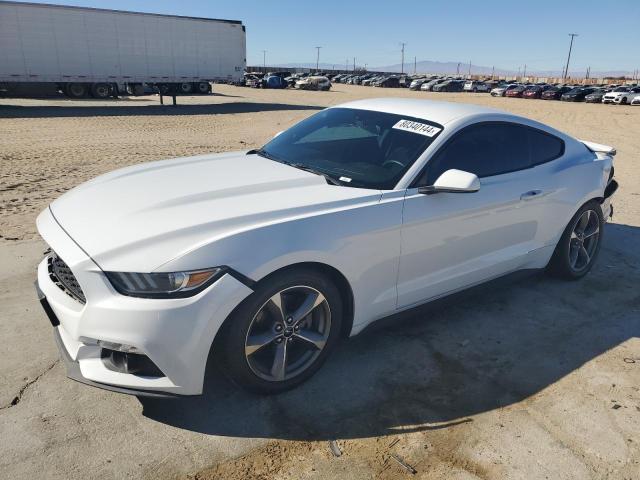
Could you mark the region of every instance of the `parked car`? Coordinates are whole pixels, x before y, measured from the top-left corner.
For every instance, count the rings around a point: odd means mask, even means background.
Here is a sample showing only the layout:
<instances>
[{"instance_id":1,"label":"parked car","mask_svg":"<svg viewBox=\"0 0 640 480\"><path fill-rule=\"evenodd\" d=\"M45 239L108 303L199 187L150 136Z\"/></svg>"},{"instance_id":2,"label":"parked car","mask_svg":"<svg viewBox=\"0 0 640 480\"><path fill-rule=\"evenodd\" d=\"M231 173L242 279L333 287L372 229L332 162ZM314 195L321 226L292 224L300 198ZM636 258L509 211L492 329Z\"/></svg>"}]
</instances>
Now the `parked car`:
<instances>
[{"instance_id":1,"label":"parked car","mask_svg":"<svg viewBox=\"0 0 640 480\"><path fill-rule=\"evenodd\" d=\"M281 76L274 75L270 75L263 78L262 83L262 88L275 89L282 89L286 88L290 85L285 78Z\"/></svg>"},{"instance_id":2,"label":"parked car","mask_svg":"<svg viewBox=\"0 0 640 480\"><path fill-rule=\"evenodd\" d=\"M543 92L540 98L544 100L560 100L561 96L566 93L573 89L572 87L566 86L553 86Z\"/></svg>"},{"instance_id":3,"label":"parked car","mask_svg":"<svg viewBox=\"0 0 640 480\"><path fill-rule=\"evenodd\" d=\"M514 83L510 84L508 84L499 86L494 88L490 91L491 96L497 96L502 97L506 96L506 92L513 89L521 85Z\"/></svg>"},{"instance_id":4,"label":"parked car","mask_svg":"<svg viewBox=\"0 0 640 480\"><path fill-rule=\"evenodd\" d=\"M374 76L363 81L361 85L366 86L372 86L373 84L374 83L380 79L381 77L377 75Z\"/></svg>"},{"instance_id":5,"label":"parked car","mask_svg":"<svg viewBox=\"0 0 640 480\"><path fill-rule=\"evenodd\" d=\"M506 97L515 98L521 98L523 94L523 92L529 87L525 85L519 85L515 87L508 89L504 92Z\"/></svg>"},{"instance_id":6,"label":"parked car","mask_svg":"<svg viewBox=\"0 0 640 480\"><path fill-rule=\"evenodd\" d=\"M596 262L616 183L612 177L614 148L579 140L536 121L479 106L418 100L370 99L328 108L298 123L256 150L143 163L105 174L62 195L37 217L38 232L51 249L37 268L37 290L69 376L90 385L136 395L197 395L203 392L208 358L214 360L235 383L254 392L275 393L295 387L315 374L343 337L355 335L376 320L520 269L545 269L571 281L585 276ZM442 147L423 156L436 139Z\"/></svg>"},{"instance_id":7,"label":"parked car","mask_svg":"<svg viewBox=\"0 0 640 480\"><path fill-rule=\"evenodd\" d=\"M305 90L328 91L331 87L331 83L326 77L322 76L311 76L300 80L295 83L295 88Z\"/></svg>"},{"instance_id":8,"label":"parked car","mask_svg":"<svg viewBox=\"0 0 640 480\"><path fill-rule=\"evenodd\" d=\"M603 98L606 93L610 91L609 89L603 88L596 88L593 92L585 96L585 102L588 103L601 103Z\"/></svg>"},{"instance_id":9,"label":"parked car","mask_svg":"<svg viewBox=\"0 0 640 480\"><path fill-rule=\"evenodd\" d=\"M385 77L373 83L373 86L377 87L390 88L399 88L400 86L400 78L396 76L388 76L390 77Z\"/></svg>"},{"instance_id":10,"label":"parked car","mask_svg":"<svg viewBox=\"0 0 640 480\"><path fill-rule=\"evenodd\" d=\"M493 80L484 81L487 86L490 93L494 88L498 88L506 85L507 84L503 81Z\"/></svg>"},{"instance_id":11,"label":"parked car","mask_svg":"<svg viewBox=\"0 0 640 480\"><path fill-rule=\"evenodd\" d=\"M463 86L463 91L470 92L487 92L490 90L488 86L485 82L479 81L466 81Z\"/></svg>"},{"instance_id":12,"label":"parked car","mask_svg":"<svg viewBox=\"0 0 640 480\"><path fill-rule=\"evenodd\" d=\"M409 86L410 91L411 90L420 90L421 86L429 81L427 78L419 78L412 80Z\"/></svg>"},{"instance_id":13,"label":"parked car","mask_svg":"<svg viewBox=\"0 0 640 480\"><path fill-rule=\"evenodd\" d=\"M261 77L257 75L245 75L245 86L255 88L260 88L262 85L262 77Z\"/></svg>"},{"instance_id":14,"label":"parked car","mask_svg":"<svg viewBox=\"0 0 640 480\"><path fill-rule=\"evenodd\" d=\"M539 99L543 93L552 87L549 85L535 85L529 87L523 91L522 96L523 98L534 99Z\"/></svg>"},{"instance_id":15,"label":"parked car","mask_svg":"<svg viewBox=\"0 0 640 480\"><path fill-rule=\"evenodd\" d=\"M421 85L420 90L423 91L432 91L435 86L440 84L443 83L449 80L444 80L440 78L436 78L438 79L433 79L426 82Z\"/></svg>"},{"instance_id":16,"label":"parked car","mask_svg":"<svg viewBox=\"0 0 640 480\"><path fill-rule=\"evenodd\" d=\"M602 103L630 104L633 100L640 92L640 87L626 87L617 87L612 91L607 93L603 96Z\"/></svg>"},{"instance_id":17,"label":"parked car","mask_svg":"<svg viewBox=\"0 0 640 480\"><path fill-rule=\"evenodd\" d=\"M448 80L444 82L439 84L438 84L433 87L432 91L437 92L461 92L463 89L464 81L460 80Z\"/></svg>"},{"instance_id":18,"label":"parked car","mask_svg":"<svg viewBox=\"0 0 640 480\"><path fill-rule=\"evenodd\" d=\"M586 96L593 92L596 89L589 87L577 87L565 93L561 96L561 101L568 101L579 102L584 101Z\"/></svg>"},{"instance_id":19,"label":"parked car","mask_svg":"<svg viewBox=\"0 0 640 480\"><path fill-rule=\"evenodd\" d=\"M640 95L636 95L632 101L631 101L630 105L640 105Z\"/></svg>"}]
</instances>

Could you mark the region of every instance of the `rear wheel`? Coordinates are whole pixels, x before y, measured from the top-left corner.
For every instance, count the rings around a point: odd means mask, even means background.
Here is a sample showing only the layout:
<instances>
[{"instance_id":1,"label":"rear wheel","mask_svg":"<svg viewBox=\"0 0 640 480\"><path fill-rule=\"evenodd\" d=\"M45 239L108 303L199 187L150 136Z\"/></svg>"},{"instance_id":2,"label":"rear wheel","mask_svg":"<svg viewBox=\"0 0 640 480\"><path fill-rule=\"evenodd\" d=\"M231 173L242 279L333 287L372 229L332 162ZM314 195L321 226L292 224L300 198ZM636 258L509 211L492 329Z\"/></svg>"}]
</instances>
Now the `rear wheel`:
<instances>
[{"instance_id":1,"label":"rear wheel","mask_svg":"<svg viewBox=\"0 0 640 480\"><path fill-rule=\"evenodd\" d=\"M184 94L188 94L192 93L193 89L193 85L191 83L185 82L180 84L179 85L179 89L180 93Z\"/></svg>"},{"instance_id":2,"label":"rear wheel","mask_svg":"<svg viewBox=\"0 0 640 480\"><path fill-rule=\"evenodd\" d=\"M111 94L111 88L109 84L105 83L98 83L92 84L90 90L92 98L100 99L104 99L108 98Z\"/></svg>"},{"instance_id":3,"label":"rear wheel","mask_svg":"<svg viewBox=\"0 0 640 480\"><path fill-rule=\"evenodd\" d=\"M311 377L321 366L339 339L342 313L341 297L335 285L322 275L312 270L289 270L274 275L259 285L253 294L245 300L225 323L215 347L219 349L224 370L231 380L245 389L261 393L277 393L294 387Z\"/></svg>"},{"instance_id":4,"label":"rear wheel","mask_svg":"<svg viewBox=\"0 0 640 480\"><path fill-rule=\"evenodd\" d=\"M207 82L199 82L197 85L197 89L200 94L206 94L210 92L211 88L209 83Z\"/></svg>"},{"instance_id":5,"label":"rear wheel","mask_svg":"<svg viewBox=\"0 0 640 480\"><path fill-rule=\"evenodd\" d=\"M595 261L600 249L603 231L604 219L600 206L596 201L591 201L583 206L574 216L564 232L555 250L547 270L556 276L572 280L581 278L589 272Z\"/></svg>"},{"instance_id":6,"label":"rear wheel","mask_svg":"<svg viewBox=\"0 0 640 480\"><path fill-rule=\"evenodd\" d=\"M87 85L80 83L70 83L66 85L65 92L68 97L76 99L86 97L87 93Z\"/></svg>"}]
</instances>

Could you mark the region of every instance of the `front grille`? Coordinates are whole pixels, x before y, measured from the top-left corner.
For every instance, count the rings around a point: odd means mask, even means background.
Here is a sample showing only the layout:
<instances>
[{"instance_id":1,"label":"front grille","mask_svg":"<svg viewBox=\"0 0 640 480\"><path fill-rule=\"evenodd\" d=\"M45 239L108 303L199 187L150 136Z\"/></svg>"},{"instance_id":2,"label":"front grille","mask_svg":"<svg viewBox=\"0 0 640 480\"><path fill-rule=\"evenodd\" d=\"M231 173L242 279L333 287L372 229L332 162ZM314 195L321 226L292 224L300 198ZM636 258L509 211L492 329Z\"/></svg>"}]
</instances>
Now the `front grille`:
<instances>
[{"instance_id":1,"label":"front grille","mask_svg":"<svg viewBox=\"0 0 640 480\"><path fill-rule=\"evenodd\" d=\"M64 292L71 297L83 304L87 302L84 294L72 271L63 260L54 253L52 253L48 258L48 271L50 279Z\"/></svg>"}]
</instances>

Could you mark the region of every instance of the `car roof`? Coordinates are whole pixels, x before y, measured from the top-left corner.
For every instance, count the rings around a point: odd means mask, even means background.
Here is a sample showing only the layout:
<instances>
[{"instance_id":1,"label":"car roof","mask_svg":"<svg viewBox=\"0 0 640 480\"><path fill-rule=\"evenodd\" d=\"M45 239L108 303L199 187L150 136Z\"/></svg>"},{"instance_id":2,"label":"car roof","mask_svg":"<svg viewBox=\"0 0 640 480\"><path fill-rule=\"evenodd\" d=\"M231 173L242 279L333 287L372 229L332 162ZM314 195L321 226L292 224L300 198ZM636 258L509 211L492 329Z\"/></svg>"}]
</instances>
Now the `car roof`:
<instances>
[{"instance_id":1,"label":"car roof","mask_svg":"<svg viewBox=\"0 0 640 480\"><path fill-rule=\"evenodd\" d=\"M428 100L409 99L389 98L375 98L355 101L338 105L330 108L350 108L376 111L409 116L417 118L423 118L443 125L463 116L482 114L502 114L512 116L512 115L500 110L476 105Z\"/></svg>"}]
</instances>

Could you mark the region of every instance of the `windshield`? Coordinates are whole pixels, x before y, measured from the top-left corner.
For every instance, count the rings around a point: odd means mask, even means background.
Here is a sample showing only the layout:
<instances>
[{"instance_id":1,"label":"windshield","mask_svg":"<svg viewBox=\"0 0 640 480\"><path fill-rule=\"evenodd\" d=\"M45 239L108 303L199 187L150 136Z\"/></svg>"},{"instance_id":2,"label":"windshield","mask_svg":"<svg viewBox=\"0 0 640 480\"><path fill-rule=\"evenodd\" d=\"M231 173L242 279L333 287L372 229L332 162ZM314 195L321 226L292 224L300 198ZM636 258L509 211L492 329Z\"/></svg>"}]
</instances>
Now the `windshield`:
<instances>
[{"instance_id":1,"label":"windshield","mask_svg":"<svg viewBox=\"0 0 640 480\"><path fill-rule=\"evenodd\" d=\"M274 138L258 152L269 159L316 171L343 185L355 187L386 190L394 188L398 181L443 129L441 125L422 119L374 111L344 108L331 108L315 114Z\"/></svg>"},{"instance_id":2,"label":"windshield","mask_svg":"<svg viewBox=\"0 0 640 480\"><path fill-rule=\"evenodd\" d=\"M626 87L618 87L613 90L615 92L627 92L630 90Z\"/></svg>"}]
</instances>

